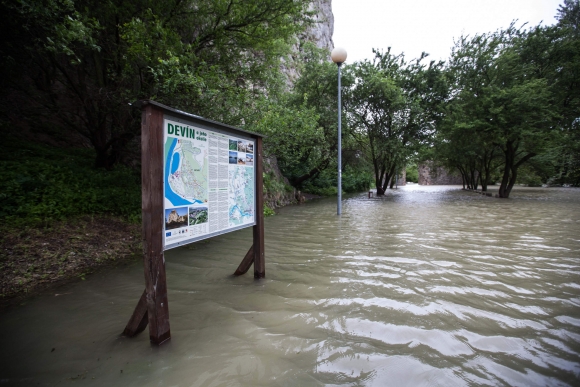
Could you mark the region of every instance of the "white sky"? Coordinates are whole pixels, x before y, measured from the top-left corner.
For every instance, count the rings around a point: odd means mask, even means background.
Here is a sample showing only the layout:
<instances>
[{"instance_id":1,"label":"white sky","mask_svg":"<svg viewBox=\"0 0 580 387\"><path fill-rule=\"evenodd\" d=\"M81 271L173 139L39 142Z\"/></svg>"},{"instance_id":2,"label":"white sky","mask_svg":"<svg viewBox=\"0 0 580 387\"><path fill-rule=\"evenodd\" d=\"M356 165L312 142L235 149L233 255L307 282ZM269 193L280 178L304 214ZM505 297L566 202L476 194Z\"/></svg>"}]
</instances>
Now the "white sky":
<instances>
[{"instance_id":1,"label":"white sky","mask_svg":"<svg viewBox=\"0 0 580 387\"><path fill-rule=\"evenodd\" d=\"M333 40L335 47L344 47L348 52L347 63L365 59L373 59L372 48L386 49L390 46L394 54L405 52L406 60L418 57L422 51L427 51L432 59L448 59L454 39L462 35L489 32L508 27L512 20L518 19L517 27L528 21L530 26L538 25L542 20L544 25L555 25L558 6L563 0L338 0L332 0L332 9L335 20Z\"/></svg>"}]
</instances>

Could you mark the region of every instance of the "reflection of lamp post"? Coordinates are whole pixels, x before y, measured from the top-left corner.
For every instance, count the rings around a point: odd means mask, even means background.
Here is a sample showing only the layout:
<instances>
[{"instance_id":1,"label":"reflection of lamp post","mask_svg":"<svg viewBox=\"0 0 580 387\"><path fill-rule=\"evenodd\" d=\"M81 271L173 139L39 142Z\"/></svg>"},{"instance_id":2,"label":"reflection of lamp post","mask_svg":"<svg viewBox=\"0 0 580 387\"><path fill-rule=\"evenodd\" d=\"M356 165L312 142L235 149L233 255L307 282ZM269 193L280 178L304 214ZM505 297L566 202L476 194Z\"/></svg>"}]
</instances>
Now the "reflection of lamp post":
<instances>
[{"instance_id":1,"label":"reflection of lamp post","mask_svg":"<svg viewBox=\"0 0 580 387\"><path fill-rule=\"evenodd\" d=\"M338 68L338 190L337 213L339 215L341 215L341 204L342 182L342 175L341 166L342 162L341 157L341 73L340 69L342 64L347 58L347 53L345 49L336 47L332 50L331 55L331 59L337 64Z\"/></svg>"}]
</instances>

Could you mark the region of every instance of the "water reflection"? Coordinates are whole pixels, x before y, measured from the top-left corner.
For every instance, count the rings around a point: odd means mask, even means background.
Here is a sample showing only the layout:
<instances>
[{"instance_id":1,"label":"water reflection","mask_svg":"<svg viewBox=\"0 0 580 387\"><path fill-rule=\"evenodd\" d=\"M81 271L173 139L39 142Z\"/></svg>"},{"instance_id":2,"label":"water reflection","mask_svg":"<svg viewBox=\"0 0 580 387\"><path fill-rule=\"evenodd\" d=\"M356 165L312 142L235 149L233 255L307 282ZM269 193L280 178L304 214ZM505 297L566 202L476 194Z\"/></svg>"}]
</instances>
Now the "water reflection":
<instances>
[{"instance_id":1,"label":"water reflection","mask_svg":"<svg viewBox=\"0 0 580 387\"><path fill-rule=\"evenodd\" d=\"M283 209L266 223L267 280L254 282L250 275L234 278L230 276L250 245L250 231L244 230L167 253L172 342L158 349L148 346L146 333L133 340L118 337L143 287L142 268L137 265L58 290L63 296L45 296L0 317L2 337L0 385L60 385L73 381L89 385L151 386L156 385L187 386L305 386L364 385L375 386L532 385L579 385L580 375L580 191L572 189L517 189L510 200L494 199L448 187L409 187L389 192L385 197L369 199L359 194L345 200L342 218L335 215L335 200L329 199Z\"/></svg>"}]
</instances>

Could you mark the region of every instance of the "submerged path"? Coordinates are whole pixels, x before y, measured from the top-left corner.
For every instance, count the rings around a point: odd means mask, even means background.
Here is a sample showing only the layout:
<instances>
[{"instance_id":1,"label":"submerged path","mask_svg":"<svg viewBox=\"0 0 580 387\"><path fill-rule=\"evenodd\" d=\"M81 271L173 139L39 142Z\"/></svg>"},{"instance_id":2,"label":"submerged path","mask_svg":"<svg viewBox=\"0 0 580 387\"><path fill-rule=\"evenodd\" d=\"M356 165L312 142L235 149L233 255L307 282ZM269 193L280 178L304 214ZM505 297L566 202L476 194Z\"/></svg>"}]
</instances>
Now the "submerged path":
<instances>
[{"instance_id":1,"label":"submerged path","mask_svg":"<svg viewBox=\"0 0 580 387\"><path fill-rule=\"evenodd\" d=\"M336 199L324 199L282 209L278 215L266 219L266 280L254 281L251 275L231 276L252 242L248 228L166 253L172 340L158 349L149 345L147 331L132 340L119 336L144 286L142 266L136 265L70 285L0 314L0 385L34 386L78 385L101 386L315 386L334 385L353 386L572 385L580 384L580 189L515 189L508 200L490 198L451 187L411 186L388 192L385 197L368 199L365 193L345 199L341 218L336 216Z\"/></svg>"}]
</instances>

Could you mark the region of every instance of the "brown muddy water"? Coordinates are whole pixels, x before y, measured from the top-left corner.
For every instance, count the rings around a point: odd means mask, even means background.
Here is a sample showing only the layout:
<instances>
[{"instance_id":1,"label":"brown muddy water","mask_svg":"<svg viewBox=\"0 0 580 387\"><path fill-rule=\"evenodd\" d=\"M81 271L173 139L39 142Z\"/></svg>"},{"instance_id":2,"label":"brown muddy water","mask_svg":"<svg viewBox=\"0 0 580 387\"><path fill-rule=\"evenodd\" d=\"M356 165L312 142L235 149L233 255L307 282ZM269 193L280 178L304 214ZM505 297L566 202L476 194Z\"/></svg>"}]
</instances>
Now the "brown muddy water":
<instances>
[{"instance_id":1,"label":"brown muddy water","mask_svg":"<svg viewBox=\"0 0 580 387\"><path fill-rule=\"evenodd\" d=\"M346 198L341 217L336 216L336 199L325 199L282 209L277 216L266 219L266 280L255 281L250 274L235 279L232 275L252 241L247 229L166 253L172 340L160 348L149 346L147 330L134 339L119 337L144 287L143 268L137 264L73 284L0 314L0 386L490 386L580 386L580 189L516 189L509 200L489 198L455 188L410 186L371 200L363 194Z\"/></svg>"}]
</instances>

